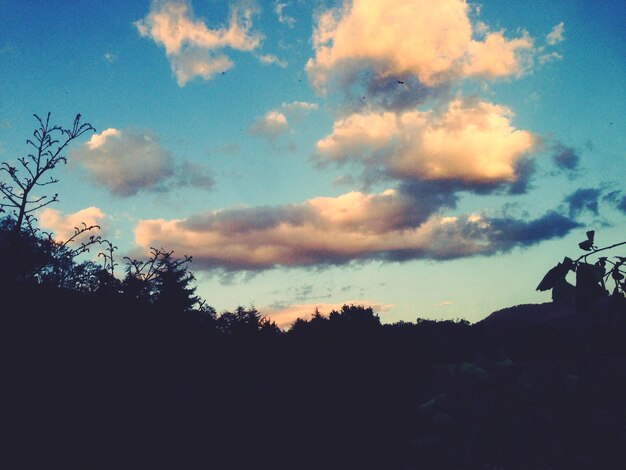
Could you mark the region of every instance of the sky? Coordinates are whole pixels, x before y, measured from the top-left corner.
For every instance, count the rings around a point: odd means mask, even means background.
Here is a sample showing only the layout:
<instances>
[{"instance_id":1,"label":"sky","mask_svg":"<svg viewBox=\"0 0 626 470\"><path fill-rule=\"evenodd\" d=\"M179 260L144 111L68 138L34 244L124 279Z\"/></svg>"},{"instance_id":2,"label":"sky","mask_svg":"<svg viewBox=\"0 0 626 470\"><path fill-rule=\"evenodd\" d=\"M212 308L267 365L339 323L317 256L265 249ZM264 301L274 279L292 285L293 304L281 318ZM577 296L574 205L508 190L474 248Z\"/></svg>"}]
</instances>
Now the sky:
<instances>
[{"instance_id":1,"label":"sky","mask_svg":"<svg viewBox=\"0 0 626 470\"><path fill-rule=\"evenodd\" d=\"M63 241L80 222L101 225L101 235L115 243L121 271L124 255L139 259L154 247L191 257L199 295L219 311L253 306L285 328L298 316L308 317L318 308L323 314L346 303L372 306L385 324L422 318L478 321L499 308L550 301L549 293L534 290L545 273L565 256L578 257L587 230L594 229L600 247L626 240L626 27L626 3L620 0L486 1L475 3L458 0L286 0L244 1L199 0L48 2L0 0L0 161L12 162L29 152L25 142L36 128L35 113L68 128L78 113L97 130L72 143L67 165L55 169L59 202L37 213L39 226Z\"/></svg>"}]
</instances>

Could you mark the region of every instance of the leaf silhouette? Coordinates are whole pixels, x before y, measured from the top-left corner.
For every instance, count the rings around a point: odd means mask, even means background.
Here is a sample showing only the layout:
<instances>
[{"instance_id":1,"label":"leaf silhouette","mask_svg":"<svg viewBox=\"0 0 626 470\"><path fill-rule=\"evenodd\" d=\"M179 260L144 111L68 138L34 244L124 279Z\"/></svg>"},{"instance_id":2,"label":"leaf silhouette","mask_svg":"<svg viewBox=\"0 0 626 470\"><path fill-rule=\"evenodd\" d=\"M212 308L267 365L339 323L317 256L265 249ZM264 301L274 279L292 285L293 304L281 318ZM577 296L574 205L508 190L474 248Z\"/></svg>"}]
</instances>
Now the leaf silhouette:
<instances>
[{"instance_id":1,"label":"leaf silhouette","mask_svg":"<svg viewBox=\"0 0 626 470\"><path fill-rule=\"evenodd\" d=\"M548 271L542 280L535 290L544 291L554 288L558 281L564 278L573 266L573 261L570 257L565 257L562 263L559 263L554 267Z\"/></svg>"},{"instance_id":2,"label":"leaf silhouette","mask_svg":"<svg viewBox=\"0 0 626 470\"><path fill-rule=\"evenodd\" d=\"M591 251L593 247L593 242L590 240L586 240L584 241L579 243L579 247L583 250L587 251Z\"/></svg>"}]
</instances>

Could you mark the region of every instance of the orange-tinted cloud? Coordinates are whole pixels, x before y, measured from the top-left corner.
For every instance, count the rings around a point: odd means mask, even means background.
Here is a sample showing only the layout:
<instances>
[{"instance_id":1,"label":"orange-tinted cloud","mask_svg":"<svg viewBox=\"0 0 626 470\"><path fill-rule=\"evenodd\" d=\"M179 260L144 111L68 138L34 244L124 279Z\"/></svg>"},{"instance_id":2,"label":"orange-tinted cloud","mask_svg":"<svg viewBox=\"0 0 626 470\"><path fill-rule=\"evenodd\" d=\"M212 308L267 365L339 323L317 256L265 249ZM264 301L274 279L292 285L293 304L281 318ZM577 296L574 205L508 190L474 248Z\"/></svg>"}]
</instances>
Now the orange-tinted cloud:
<instances>
[{"instance_id":1,"label":"orange-tinted cloud","mask_svg":"<svg viewBox=\"0 0 626 470\"><path fill-rule=\"evenodd\" d=\"M469 6L465 0L439 0L435 2L427 0L381 0L377 1L361 0L346 0L341 7L322 12L317 20L313 36L314 57L309 60L306 67L311 82L316 89L322 92L332 75L347 80L363 68L372 68L379 76L415 76L426 86L436 86L453 79L474 76L493 78L518 75L527 67L522 55L533 50L533 40L525 33L509 41L502 32L486 32L483 23L478 24L476 33L469 18ZM481 40L474 36L485 36Z\"/></svg>"},{"instance_id":2,"label":"orange-tinted cloud","mask_svg":"<svg viewBox=\"0 0 626 470\"><path fill-rule=\"evenodd\" d=\"M338 265L360 260L386 260L399 261L418 258L447 259L506 251L515 246L527 246L547 238L562 236L578 225L566 217L552 212L532 221L474 215L447 217L437 213L437 205L425 201L426 210L420 206L420 201L393 189L377 194L353 192L336 197L317 197L301 203L274 207L238 208L220 210L176 220L153 219L140 221L135 228L135 245L147 251L150 246L163 246L182 254L193 255L195 269L262 270L280 266L291 267Z\"/></svg>"},{"instance_id":3,"label":"orange-tinted cloud","mask_svg":"<svg viewBox=\"0 0 626 470\"><path fill-rule=\"evenodd\" d=\"M286 116L281 112L274 110L269 111L263 116L257 119L252 125L249 130L250 134L254 135L267 137L272 139L284 133L289 129L289 125Z\"/></svg>"},{"instance_id":4,"label":"orange-tinted cloud","mask_svg":"<svg viewBox=\"0 0 626 470\"><path fill-rule=\"evenodd\" d=\"M350 160L381 170L385 173L401 180L453 180L471 183L511 183L515 181L518 162L532 151L538 140L531 132L515 129L511 122L512 112L507 107L477 100L464 100L457 98L451 102L440 112L427 111L381 112L372 111L352 114L335 122L332 133L317 142L318 159L323 162L339 162Z\"/></svg>"},{"instance_id":5,"label":"orange-tinted cloud","mask_svg":"<svg viewBox=\"0 0 626 470\"><path fill-rule=\"evenodd\" d=\"M50 208L45 208L39 212L38 217L39 226L44 230L51 232L54 239L60 242L64 242L71 238L75 233L76 229L82 228L84 223L87 226L99 225L101 229L95 229L89 232L85 232L82 236L77 238L77 242L85 241L92 235L106 235L105 215L99 208L92 206L70 214L64 215L58 210Z\"/></svg>"},{"instance_id":6,"label":"orange-tinted cloud","mask_svg":"<svg viewBox=\"0 0 626 470\"><path fill-rule=\"evenodd\" d=\"M262 309L262 312L273 321L282 329L288 329L297 318L309 320L313 314L317 311L325 317L333 310L340 311L343 305L360 305L370 307L378 314L388 311L393 308L393 304L383 304L366 300L348 300L348 301L332 303L318 303L296 304L274 308L270 307Z\"/></svg>"},{"instance_id":7,"label":"orange-tinted cloud","mask_svg":"<svg viewBox=\"0 0 626 470\"><path fill-rule=\"evenodd\" d=\"M191 6L187 1L175 0L162 1L152 0L150 12L142 19L135 22L135 26L141 35L149 38L164 47L179 86L183 86L190 80L198 77L209 81L216 73L225 71L233 66L232 60L222 52L225 47L242 51L250 51L259 47L263 37L260 33L252 31L252 19L258 10L250 3L246 5L234 5L231 10L228 26L222 26L215 29L209 29L203 20L195 18Z\"/></svg>"}]
</instances>

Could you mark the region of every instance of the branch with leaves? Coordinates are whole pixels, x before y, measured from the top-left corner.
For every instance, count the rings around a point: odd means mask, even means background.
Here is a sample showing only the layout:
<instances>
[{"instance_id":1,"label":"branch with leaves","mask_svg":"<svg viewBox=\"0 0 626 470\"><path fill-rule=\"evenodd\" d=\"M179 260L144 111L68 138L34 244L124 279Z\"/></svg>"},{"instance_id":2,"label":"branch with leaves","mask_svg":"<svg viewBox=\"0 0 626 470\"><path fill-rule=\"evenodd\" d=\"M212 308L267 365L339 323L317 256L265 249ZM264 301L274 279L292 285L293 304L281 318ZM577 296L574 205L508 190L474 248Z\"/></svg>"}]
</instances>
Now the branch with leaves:
<instances>
[{"instance_id":1,"label":"branch with leaves","mask_svg":"<svg viewBox=\"0 0 626 470\"><path fill-rule=\"evenodd\" d=\"M570 301L575 302L577 311L584 312L591 310L602 310L601 304L612 306L618 305L617 310L626 309L626 283L625 279L626 269L626 257L614 255L612 260L607 256L599 256L595 263L589 262L588 257L625 245L626 241L602 247L595 246L595 230L586 231L586 239L579 243L579 248L587 252L576 259L565 257L561 263L549 270L537 287L539 291L552 290L553 301ZM576 273L576 287L566 281L566 275L571 272ZM610 297L607 288L608 279L612 279L614 286Z\"/></svg>"}]
</instances>

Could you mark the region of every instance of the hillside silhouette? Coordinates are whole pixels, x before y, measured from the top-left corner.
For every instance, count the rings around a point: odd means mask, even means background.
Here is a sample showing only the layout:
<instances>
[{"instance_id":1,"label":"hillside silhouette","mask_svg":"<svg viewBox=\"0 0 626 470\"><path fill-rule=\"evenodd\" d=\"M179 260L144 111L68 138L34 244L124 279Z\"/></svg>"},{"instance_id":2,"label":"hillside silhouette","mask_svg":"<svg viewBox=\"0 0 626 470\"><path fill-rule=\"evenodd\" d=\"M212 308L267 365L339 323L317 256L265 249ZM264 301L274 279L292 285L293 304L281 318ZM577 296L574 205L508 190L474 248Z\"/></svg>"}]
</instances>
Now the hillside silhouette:
<instances>
[{"instance_id":1,"label":"hillside silhouette","mask_svg":"<svg viewBox=\"0 0 626 470\"><path fill-rule=\"evenodd\" d=\"M325 316L315 311L283 332L257 309L242 307L219 313L196 295L190 259L156 247L145 260L116 257L116 247L94 235L96 227L78 226L73 237L63 243L38 229L32 211L48 201L33 199L10 183L3 183L5 217L0 220L0 291L3 306L0 314L2 469L96 469L177 468L190 469L582 469L591 468L618 469L626 467L626 314L624 307L623 261L601 257L594 263L586 257L605 250L594 246L593 233L579 247L589 254L559 264L539 283L540 290L553 290L552 303L518 306L496 312L480 322L424 320L384 324L369 306L347 305ZM47 120L40 120L38 162L32 161L44 177L54 168L65 145L91 127L76 120L70 130L50 126ZM2 168L12 181L34 188L39 180L7 164ZM81 258L89 249L99 253L100 264ZM565 278L576 273L576 286ZM51 139L50 133L64 136L65 140Z\"/></svg>"}]
</instances>

